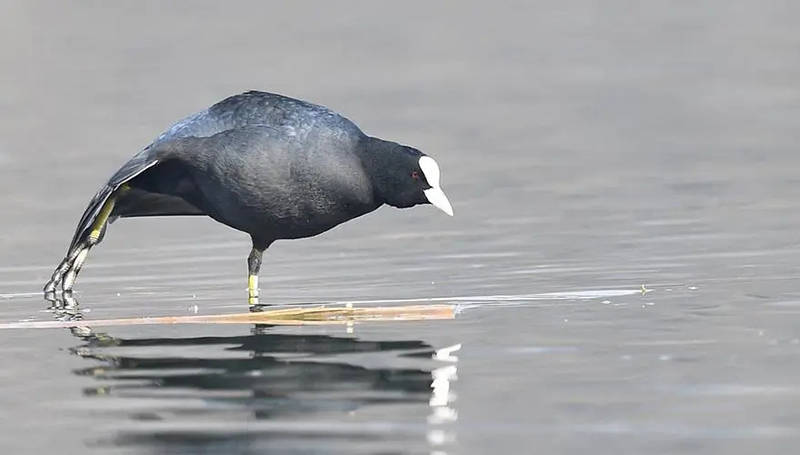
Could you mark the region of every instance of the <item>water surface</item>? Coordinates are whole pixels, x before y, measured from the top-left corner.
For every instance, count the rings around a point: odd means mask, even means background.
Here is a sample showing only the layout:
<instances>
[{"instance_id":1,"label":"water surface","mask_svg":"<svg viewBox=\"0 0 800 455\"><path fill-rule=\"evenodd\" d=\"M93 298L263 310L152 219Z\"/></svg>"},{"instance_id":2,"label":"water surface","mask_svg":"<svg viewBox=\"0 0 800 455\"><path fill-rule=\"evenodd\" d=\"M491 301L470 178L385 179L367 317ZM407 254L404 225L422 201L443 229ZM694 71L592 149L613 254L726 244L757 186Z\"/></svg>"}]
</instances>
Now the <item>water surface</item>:
<instances>
[{"instance_id":1,"label":"water surface","mask_svg":"<svg viewBox=\"0 0 800 455\"><path fill-rule=\"evenodd\" d=\"M59 260L86 203L103 179L173 121L231 94L250 89L271 90L325 104L354 120L367 132L416 146L438 158L456 217L450 219L429 206L405 210L385 208L310 240L278 242L268 250L261 276L262 299L278 305L352 301L361 306L430 302L459 305L455 320L364 324L347 327L154 326L0 331L0 446L8 453L243 453L597 453L782 453L799 442L800 306L800 192L796 175L800 104L800 13L794 5L712 1L700 4L601 2L518 4L387 4L143 3L66 5L32 2L1 5L0 140L0 321L51 320L55 315L37 292ZM245 308L247 237L205 218L120 220L91 256L76 286L84 319L242 312Z\"/></svg>"}]
</instances>

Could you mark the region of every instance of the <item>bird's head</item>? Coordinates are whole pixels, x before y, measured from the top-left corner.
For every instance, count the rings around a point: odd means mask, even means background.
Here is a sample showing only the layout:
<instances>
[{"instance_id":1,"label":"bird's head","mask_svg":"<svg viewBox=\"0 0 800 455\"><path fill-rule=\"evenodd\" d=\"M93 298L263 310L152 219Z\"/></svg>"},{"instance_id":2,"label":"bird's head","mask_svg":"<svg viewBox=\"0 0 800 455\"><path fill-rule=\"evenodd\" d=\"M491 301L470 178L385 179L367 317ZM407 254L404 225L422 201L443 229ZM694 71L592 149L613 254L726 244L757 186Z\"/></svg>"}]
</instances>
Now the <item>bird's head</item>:
<instances>
[{"instance_id":1,"label":"bird's head","mask_svg":"<svg viewBox=\"0 0 800 455\"><path fill-rule=\"evenodd\" d=\"M394 144L394 148L390 151L391 159L379 159L381 166L379 188L382 197L388 205L400 208L405 208L420 204L431 204L453 217L453 209L441 187L439 166L434 159L411 147Z\"/></svg>"}]
</instances>

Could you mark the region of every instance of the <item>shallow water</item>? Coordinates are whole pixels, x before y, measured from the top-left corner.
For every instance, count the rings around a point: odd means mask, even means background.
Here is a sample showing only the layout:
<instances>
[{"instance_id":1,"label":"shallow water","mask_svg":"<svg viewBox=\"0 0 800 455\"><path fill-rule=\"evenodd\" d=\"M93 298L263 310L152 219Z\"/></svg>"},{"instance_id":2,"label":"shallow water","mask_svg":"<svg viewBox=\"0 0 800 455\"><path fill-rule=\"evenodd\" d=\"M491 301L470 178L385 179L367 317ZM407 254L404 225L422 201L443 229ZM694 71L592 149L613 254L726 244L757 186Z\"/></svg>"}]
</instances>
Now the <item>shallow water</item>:
<instances>
[{"instance_id":1,"label":"shallow water","mask_svg":"<svg viewBox=\"0 0 800 455\"><path fill-rule=\"evenodd\" d=\"M800 306L800 192L796 175L800 104L800 12L794 5L718 2L661 5L602 2L484 5L418 3L413 8L353 2L344 6L188 3L60 4L30 2L0 5L0 195L4 228L0 238L0 322L53 320L38 291L59 259L85 205L103 179L174 120L246 88L272 90L325 104L353 119L367 132L418 146L438 159L456 216L450 219L428 206L403 211L385 208L312 239L276 243L267 253L261 275L262 300L277 304L352 302L357 306L452 302L460 310L455 320L360 324L351 327L155 326L0 331L0 445L5 453L148 453L531 453L730 453L785 452L799 442ZM76 287L85 319L244 312L246 237L204 218L120 220L92 253Z\"/></svg>"}]
</instances>

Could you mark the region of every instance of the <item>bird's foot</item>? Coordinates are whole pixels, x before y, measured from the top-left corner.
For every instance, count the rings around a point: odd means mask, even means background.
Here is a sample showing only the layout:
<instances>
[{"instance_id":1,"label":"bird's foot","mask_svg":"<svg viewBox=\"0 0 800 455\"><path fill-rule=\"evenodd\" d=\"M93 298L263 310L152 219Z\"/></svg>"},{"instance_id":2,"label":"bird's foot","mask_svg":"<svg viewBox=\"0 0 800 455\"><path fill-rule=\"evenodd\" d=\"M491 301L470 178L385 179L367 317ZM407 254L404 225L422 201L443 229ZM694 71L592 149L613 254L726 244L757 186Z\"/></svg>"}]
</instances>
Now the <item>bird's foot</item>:
<instances>
[{"instance_id":1,"label":"bird's foot","mask_svg":"<svg viewBox=\"0 0 800 455\"><path fill-rule=\"evenodd\" d=\"M49 300L48 296L55 298L55 294L62 292L66 293L72 291L77 276L86 259L90 249L95 244L91 240L83 243L63 259L43 288L45 298Z\"/></svg>"},{"instance_id":2,"label":"bird's foot","mask_svg":"<svg viewBox=\"0 0 800 455\"><path fill-rule=\"evenodd\" d=\"M54 313L56 319L64 321L78 320L82 319L82 314L78 302L71 291L62 291L60 292L46 293L45 298L51 305L47 308Z\"/></svg>"}]
</instances>

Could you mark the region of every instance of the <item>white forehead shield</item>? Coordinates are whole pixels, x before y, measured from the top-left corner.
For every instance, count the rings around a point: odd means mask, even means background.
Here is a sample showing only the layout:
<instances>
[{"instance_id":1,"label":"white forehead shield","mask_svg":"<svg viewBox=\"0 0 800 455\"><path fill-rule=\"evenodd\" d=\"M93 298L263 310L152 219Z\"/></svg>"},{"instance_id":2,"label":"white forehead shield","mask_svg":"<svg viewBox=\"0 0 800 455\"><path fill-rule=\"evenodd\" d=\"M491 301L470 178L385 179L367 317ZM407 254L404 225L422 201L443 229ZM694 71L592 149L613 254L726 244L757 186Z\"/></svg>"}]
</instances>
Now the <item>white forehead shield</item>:
<instances>
[{"instance_id":1,"label":"white forehead shield","mask_svg":"<svg viewBox=\"0 0 800 455\"><path fill-rule=\"evenodd\" d=\"M422 156L419 160L420 167L427 181L432 187L423 192L430 203L452 217L453 215L453 209L448 199L440 186L440 170L438 165L434 159L428 156Z\"/></svg>"}]
</instances>

